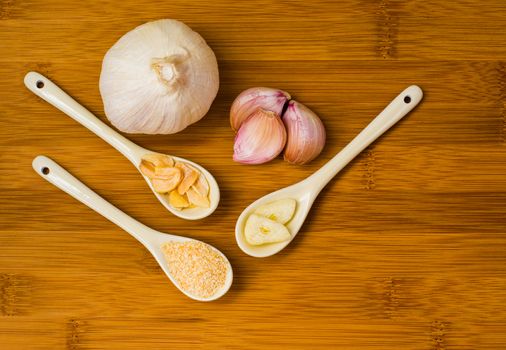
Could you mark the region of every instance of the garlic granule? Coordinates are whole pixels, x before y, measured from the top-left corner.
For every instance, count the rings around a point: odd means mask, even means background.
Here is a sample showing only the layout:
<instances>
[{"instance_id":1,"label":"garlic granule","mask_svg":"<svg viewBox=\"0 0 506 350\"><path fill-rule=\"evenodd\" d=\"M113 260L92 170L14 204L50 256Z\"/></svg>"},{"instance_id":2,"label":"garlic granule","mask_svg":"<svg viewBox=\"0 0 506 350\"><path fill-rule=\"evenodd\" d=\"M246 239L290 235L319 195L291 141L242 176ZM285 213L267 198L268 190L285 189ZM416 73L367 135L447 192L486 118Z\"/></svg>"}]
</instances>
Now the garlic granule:
<instances>
[{"instance_id":1,"label":"garlic granule","mask_svg":"<svg viewBox=\"0 0 506 350\"><path fill-rule=\"evenodd\" d=\"M163 245L162 248L170 273L181 289L194 296L201 298L208 298L213 296L225 285L228 269L228 264L221 254L207 244L197 241L181 242L168 242Z\"/></svg>"},{"instance_id":2,"label":"garlic granule","mask_svg":"<svg viewBox=\"0 0 506 350\"><path fill-rule=\"evenodd\" d=\"M105 113L107 117L115 127L122 131L130 133L169 134L178 132L201 119L208 111L217 93L219 86L219 77L217 61L212 50L201 36L183 23L175 20L165 19L142 24L122 37L109 49L104 58L100 78L100 92L103 100Z\"/></svg>"}]
</instances>

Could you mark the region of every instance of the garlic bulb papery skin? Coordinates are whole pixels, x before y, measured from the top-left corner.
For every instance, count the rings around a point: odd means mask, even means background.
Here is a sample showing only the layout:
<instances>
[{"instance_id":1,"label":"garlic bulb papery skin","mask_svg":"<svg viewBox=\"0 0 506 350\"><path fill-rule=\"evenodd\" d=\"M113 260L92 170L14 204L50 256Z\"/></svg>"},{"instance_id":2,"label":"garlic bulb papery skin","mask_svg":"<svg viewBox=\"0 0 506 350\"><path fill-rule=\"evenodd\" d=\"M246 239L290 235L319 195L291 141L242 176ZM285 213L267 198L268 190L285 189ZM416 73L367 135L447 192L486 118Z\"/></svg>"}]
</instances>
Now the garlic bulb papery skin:
<instances>
[{"instance_id":1,"label":"garlic bulb papery skin","mask_svg":"<svg viewBox=\"0 0 506 350\"><path fill-rule=\"evenodd\" d=\"M324 148L326 137L325 129L323 123L317 115L307 107L302 104L292 100L290 101L287 109L284 114L282 119L287 131L287 144L284 153L284 159L290 163L302 165L309 162L318 156Z\"/></svg>"},{"instance_id":2,"label":"garlic bulb papery skin","mask_svg":"<svg viewBox=\"0 0 506 350\"><path fill-rule=\"evenodd\" d=\"M121 131L129 133L166 134L176 133L201 119L208 111L218 91L219 79L217 60L212 50L201 36L183 23L172 19L163 19L141 25L121 37L109 50L104 57L100 79L100 92L103 100L105 113L110 122Z\"/></svg>"},{"instance_id":3,"label":"garlic bulb papery skin","mask_svg":"<svg viewBox=\"0 0 506 350\"><path fill-rule=\"evenodd\" d=\"M277 113L277 115L281 115L284 107L287 102L291 97L288 93L282 90L264 87L254 87L246 90L239 94L232 104L230 114L230 121L232 129L235 131L239 130L242 123L254 112L259 108Z\"/></svg>"},{"instance_id":4,"label":"garlic bulb papery skin","mask_svg":"<svg viewBox=\"0 0 506 350\"><path fill-rule=\"evenodd\" d=\"M287 137L285 128L279 116L274 112L268 111L261 109L257 109L254 113L249 116L242 124L235 138L233 160L240 163L247 164L261 164L270 161L279 155L283 149L285 145Z\"/></svg>"}]
</instances>

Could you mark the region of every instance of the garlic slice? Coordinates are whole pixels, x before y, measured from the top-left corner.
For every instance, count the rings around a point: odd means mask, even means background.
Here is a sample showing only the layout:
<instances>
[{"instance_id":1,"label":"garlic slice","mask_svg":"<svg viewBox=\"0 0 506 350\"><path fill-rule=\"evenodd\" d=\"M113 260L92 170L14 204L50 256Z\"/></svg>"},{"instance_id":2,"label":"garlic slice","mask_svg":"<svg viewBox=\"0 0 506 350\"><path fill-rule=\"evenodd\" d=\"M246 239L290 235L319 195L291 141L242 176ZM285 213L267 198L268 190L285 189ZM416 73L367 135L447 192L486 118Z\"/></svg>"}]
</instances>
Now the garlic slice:
<instances>
[{"instance_id":1,"label":"garlic slice","mask_svg":"<svg viewBox=\"0 0 506 350\"><path fill-rule=\"evenodd\" d=\"M178 209L199 207L210 208L209 192L210 188L205 176L189 164L182 162L175 162L171 157L160 154L149 154L142 158L139 168L143 174L149 178L154 190L159 193L165 194L170 192L169 197L169 204Z\"/></svg>"},{"instance_id":2,"label":"garlic slice","mask_svg":"<svg viewBox=\"0 0 506 350\"><path fill-rule=\"evenodd\" d=\"M189 202L199 207L208 208L210 207L210 202L208 197L202 195L195 190L193 186L186 192L186 194Z\"/></svg>"},{"instance_id":3,"label":"garlic slice","mask_svg":"<svg viewBox=\"0 0 506 350\"><path fill-rule=\"evenodd\" d=\"M280 242L288 240L291 236L288 230L284 225L265 217L255 214L251 214L248 218L246 223L244 232L247 242L252 245L261 245L263 244Z\"/></svg>"},{"instance_id":4,"label":"garlic slice","mask_svg":"<svg viewBox=\"0 0 506 350\"><path fill-rule=\"evenodd\" d=\"M155 173L154 171L155 177L156 178L171 178L174 174L174 167L155 167Z\"/></svg>"},{"instance_id":5,"label":"garlic slice","mask_svg":"<svg viewBox=\"0 0 506 350\"><path fill-rule=\"evenodd\" d=\"M200 174L199 178L197 180L192 186L191 188L195 190L196 192L202 196L207 197L209 193L209 185L204 175Z\"/></svg>"},{"instance_id":6,"label":"garlic slice","mask_svg":"<svg viewBox=\"0 0 506 350\"><path fill-rule=\"evenodd\" d=\"M275 112L267 111L263 109L258 109L244 121L236 136L234 147L234 151L233 160L240 163L249 164L259 164L267 162L278 156L284 148L286 141L286 130L280 118Z\"/></svg>"},{"instance_id":7,"label":"garlic slice","mask_svg":"<svg viewBox=\"0 0 506 350\"><path fill-rule=\"evenodd\" d=\"M165 175L162 179L157 177L151 179L151 182L156 192L161 193L166 193L171 191L177 187L180 182L182 177L182 173L180 169L176 168L166 168Z\"/></svg>"},{"instance_id":8,"label":"garlic slice","mask_svg":"<svg viewBox=\"0 0 506 350\"><path fill-rule=\"evenodd\" d=\"M153 178L157 175L155 175L156 168L154 164L144 159L142 159L140 164L139 167L139 168L143 175L147 176L149 178Z\"/></svg>"},{"instance_id":9,"label":"garlic slice","mask_svg":"<svg viewBox=\"0 0 506 350\"><path fill-rule=\"evenodd\" d=\"M289 198L283 199L268 203L257 208L253 213L263 216L280 223L285 224L290 221L293 216L295 212L296 206L296 200Z\"/></svg>"},{"instance_id":10,"label":"garlic slice","mask_svg":"<svg viewBox=\"0 0 506 350\"><path fill-rule=\"evenodd\" d=\"M190 203L188 201L186 197L186 195L180 195L177 190L173 190L169 195L169 204L178 209L189 207Z\"/></svg>"},{"instance_id":11,"label":"garlic slice","mask_svg":"<svg viewBox=\"0 0 506 350\"><path fill-rule=\"evenodd\" d=\"M172 167L174 166L174 162L173 158L169 156L164 154L155 153L151 153L143 156L142 159L144 161L150 162L154 164L154 166L159 167Z\"/></svg>"},{"instance_id":12,"label":"garlic slice","mask_svg":"<svg viewBox=\"0 0 506 350\"><path fill-rule=\"evenodd\" d=\"M181 182L178 186L178 191L180 195L181 195L185 194L188 190L195 182L198 178L200 174L198 171L189 165L184 163L178 162L175 165L175 167L180 169L181 170L183 174L183 178Z\"/></svg>"}]
</instances>

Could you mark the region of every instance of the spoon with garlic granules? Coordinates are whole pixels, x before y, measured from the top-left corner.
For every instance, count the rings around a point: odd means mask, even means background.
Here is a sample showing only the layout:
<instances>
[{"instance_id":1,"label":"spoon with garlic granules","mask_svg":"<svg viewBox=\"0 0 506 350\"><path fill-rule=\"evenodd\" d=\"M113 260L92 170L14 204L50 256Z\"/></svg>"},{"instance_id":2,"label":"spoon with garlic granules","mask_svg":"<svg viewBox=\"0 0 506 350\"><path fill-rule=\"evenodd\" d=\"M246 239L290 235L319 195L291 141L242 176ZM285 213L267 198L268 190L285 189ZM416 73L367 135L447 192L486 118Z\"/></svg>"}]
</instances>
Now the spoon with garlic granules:
<instances>
[{"instance_id":1,"label":"spoon with garlic granules","mask_svg":"<svg viewBox=\"0 0 506 350\"><path fill-rule=\"evenodd\" d=\"M307 178L295 184L266 195L252 203L242 212L237 221L235 229L236 240L239 246L246 254L256 257L265 257L273 255L285 248L296 236L303 224L312 205L320 192L334 176L362 151L407 114L422 100L423 92L418 86L414 85L407 88L402 92L358 135L344 148L321 168Z\"/></svg>"},{"instance_id":2,"label":"spoon with garlic granules","mask_svg":"<svg viewBox=\"0 0 506 350\"><path fill-rule=\"evenodd\" d=\"M135 144L118 133L97 118L51 81L39 73L29 72L25 77L24 82L28 89L72 118L93 132L116 149L132 162L141 173L158 200L172 213L181 218L189 220L196 220L209 216L217 208L220 198L220 193L218 185L214 177L203 167L186 159L153 152Z\"/></svg>"},{"instance_id":3,"label":"spoon with garlic granules","mask_svg":"<svg viewBox=\"0 0 506 350\"><path fill-rule=\"evenodd\" d=\"M94 210L126 231L145 246L154 257L165 273L174 285L190 298L200 301L210 301L220 298L229 290L233 279L233 272L230 263L223 253L210 245L194 239L163 233L150 228L132 218L108 202L78 180L55 162L44 156L37 156L32 163L34 170L42 177L54 185Z\"/></svg>"}]
</instances>

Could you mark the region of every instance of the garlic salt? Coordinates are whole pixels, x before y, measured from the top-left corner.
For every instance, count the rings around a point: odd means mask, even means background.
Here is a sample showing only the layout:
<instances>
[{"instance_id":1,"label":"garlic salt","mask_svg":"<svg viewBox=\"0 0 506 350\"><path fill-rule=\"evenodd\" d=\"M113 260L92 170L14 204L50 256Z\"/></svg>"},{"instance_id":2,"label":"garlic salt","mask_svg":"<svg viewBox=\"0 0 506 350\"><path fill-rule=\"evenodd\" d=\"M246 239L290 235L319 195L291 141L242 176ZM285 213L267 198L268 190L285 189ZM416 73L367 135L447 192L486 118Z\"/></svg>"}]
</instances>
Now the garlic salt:
<instances>
[{"instance_id":1,"label":"garlic salt","mask_svg":"<svg viewBox=\"0 0 506 350\"><path fill-rule=\"evenodd\" d=\"M165 19L142 24L121 37L104 56L100 78L100 90L106 115L113 125L122 131L130 133L163 134L176 133L201 119L208 111L217 93L219 85L218 65L214 53L201 36L183 23L175 20Z\"/></svg>"},{"instance_id":2,"label":"garlic salt","mask_svg":"<svg viewBox=\"0 0 506 350\"><path fill-rule=\"evenodd\" d=\"M277 113L279 115L281 115L285 105L291 97L287 92L277 89L262 87L257 87L248 89L239 94L232 104L230 114L230 122L233 130L236 131L240 128L241 124L254 112L259 108Z\"/></svg>"},{"instance_id":3,"label":"garlic salt","mask_svg":"<svg viewBox=\"0 0 506 350\"><path fill-rule=\"evenodd\" d=\"M278 156L284 148L286 141L286 130L279 116L274 112L258 109L243 122L236 136L234 147L234 152L233 159L237 162L247 164L259 164L267 162Z\"/></svg>"},{"instance_id":4,"label":"garlic salt","mask_svg":"<svg viewBox=\"0 0 506 350\"><path fill-rule=\"evenodd\" d=\"M161 248L168 266L170 273L177 283L179 287L189 294L202 298L208 298L216 294L225 285L229 271L229 265L225 258L214 248L200 241L195 241L177 242L174 241L163 244Z\"/></svg>"},{"instance_id":5,"label":"garlic salt","mask_svg":"<svg viewBox=\"0 0 506 350\"><path fill-rule=\"evenodd\" d=\"M316 114L302 104L292 100L290 101L287 109L283 115L282 119L286 128L288 137L286 147L284 153L284 159L290 163L295 164L305 164L317 157L321 152L325 144L326 134L323 124Z\"/></svg>"}]
</instances>

